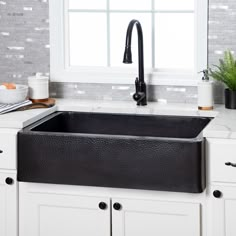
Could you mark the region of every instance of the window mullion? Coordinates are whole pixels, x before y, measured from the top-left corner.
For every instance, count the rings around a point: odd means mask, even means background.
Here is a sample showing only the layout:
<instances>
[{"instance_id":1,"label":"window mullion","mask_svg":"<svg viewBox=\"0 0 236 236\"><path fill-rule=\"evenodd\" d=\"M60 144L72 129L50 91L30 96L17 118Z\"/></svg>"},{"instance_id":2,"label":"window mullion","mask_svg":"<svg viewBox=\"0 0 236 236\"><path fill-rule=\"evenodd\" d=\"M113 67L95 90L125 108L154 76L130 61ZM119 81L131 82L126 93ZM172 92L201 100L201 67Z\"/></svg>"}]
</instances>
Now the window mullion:
<instances>
[{"instance_id":1,"label":"window mullion","mask_svg":"<svg viewBox=\"0 0 236 236\"><path fill-rule=\"evenodd\" d=\"M110 67L111 65L111 50L110 46L111 48L110 37L111 39L110 34L110 0L107 0L107 66Z\"/></svg>"},{"instance_id":2,"label":"window mullion","mask_svg":"<svg viewBox=\"0 0 236 236\"><path fill-rule=\"evenodd\" d=\"M155 0L152 0L152 67L154 70L155 66L155 59L156 61L155 52Z\"/></svg>"}]
</instances>

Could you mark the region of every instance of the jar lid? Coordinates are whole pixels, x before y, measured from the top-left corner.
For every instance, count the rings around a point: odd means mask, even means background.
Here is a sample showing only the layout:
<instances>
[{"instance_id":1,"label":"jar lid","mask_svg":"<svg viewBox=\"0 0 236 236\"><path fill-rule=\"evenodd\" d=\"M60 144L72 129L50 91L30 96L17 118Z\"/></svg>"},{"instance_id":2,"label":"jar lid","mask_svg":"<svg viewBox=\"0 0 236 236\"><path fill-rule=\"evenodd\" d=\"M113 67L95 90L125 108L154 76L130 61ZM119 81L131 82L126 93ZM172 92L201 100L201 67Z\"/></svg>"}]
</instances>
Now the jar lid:
<instances>
[{"instance_id":1,"label":"jar lid","mask_svg":"<svg viewBox=\"0 0 236 236\"><path fill-rule=\"evenodd\" d=\"M43 74L41 73L37 73L35 74L37 75L28 77L29 82L30 81L35 80L49 80L49 77L41 75Z\"/></svg>"}]
</instances>

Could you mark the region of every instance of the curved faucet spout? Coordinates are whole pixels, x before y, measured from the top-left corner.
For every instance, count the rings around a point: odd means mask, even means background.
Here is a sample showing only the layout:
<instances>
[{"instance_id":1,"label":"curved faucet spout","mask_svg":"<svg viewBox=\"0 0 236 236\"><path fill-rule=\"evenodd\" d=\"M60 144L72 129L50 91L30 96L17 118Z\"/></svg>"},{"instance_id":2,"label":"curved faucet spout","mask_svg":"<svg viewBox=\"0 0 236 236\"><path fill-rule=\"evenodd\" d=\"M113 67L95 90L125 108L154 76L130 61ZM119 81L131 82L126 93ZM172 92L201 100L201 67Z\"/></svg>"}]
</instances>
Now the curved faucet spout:
<instances>
[{"instance_id":1,"label":"curved faucet spout","mask_svg":"<svg viewBox=\"0 0 236 236\"><path fill-rule=\"evenodd\" d=\"M132 55L131 48L132 34L134 25L136 25L138 36L138 47L139 67L139 75L138 80L137 78L135 82L136 86L136 93L134 94L134 98L136 97L137 99L137 94L143 93L142 98L142 99L138 101L137 105L147 105L147 101L146 86L144 78L144 59L143 38L143 34L141 25L139 21L134 19L129 23L126 36L126 43L124 55L123 63L130 64L132 63Z\"/></svg>"},{"instance_id":2,"label":"curved faucet spout","mask_svg":"<svg viewBox=\"0 0 236 236\"><path fill-rule=\"evenodd\" d=\"M143 34L141 25L139 21L137 20L132 20L129 24L127 31L126 38L126 45L125 50L123 63L130 64L132 63L131 43L132 41L132 33L134 25L136 25L137 30L138 34L138 47L139 65L139 79L144 82L144 65L143 40Z\"/></svg>"}]
</instances>

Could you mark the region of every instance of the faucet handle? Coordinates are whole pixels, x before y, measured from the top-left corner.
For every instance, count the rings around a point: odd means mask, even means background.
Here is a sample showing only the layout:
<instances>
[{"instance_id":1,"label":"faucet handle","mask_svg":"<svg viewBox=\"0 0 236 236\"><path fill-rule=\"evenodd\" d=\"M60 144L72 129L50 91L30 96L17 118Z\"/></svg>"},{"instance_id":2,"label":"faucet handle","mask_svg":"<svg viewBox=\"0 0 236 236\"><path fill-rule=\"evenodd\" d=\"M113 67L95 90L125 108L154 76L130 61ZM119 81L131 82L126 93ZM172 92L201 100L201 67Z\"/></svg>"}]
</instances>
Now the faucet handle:
<instances>
[{"instance_id":1,"label":"faucet handle","mask_svg":"<svg viewBox=\"0 0 236 236\"><path fill-rule=\"evenodd\" d=\"M135 92L137 93L133 94L133 99L139 103L140 103L140 102L144 97L145 99L145 94L142 92Z\"/></svg>"}]
</instances>

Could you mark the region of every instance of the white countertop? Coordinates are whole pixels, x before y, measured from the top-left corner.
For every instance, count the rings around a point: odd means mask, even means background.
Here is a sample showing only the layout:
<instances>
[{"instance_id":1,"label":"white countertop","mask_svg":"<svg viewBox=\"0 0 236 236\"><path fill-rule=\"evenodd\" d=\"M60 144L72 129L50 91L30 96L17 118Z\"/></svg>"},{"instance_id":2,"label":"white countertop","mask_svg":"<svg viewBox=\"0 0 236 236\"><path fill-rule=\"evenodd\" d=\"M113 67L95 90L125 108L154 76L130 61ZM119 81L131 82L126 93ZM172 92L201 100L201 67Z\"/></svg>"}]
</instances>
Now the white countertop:
<instances>
[{"instance_id":1,"label":"white countertop","mask_svg":"<svg viewBox=\"0 0 236 236\"><path fill-rule=\"evenodd\" d=\"M73 99L57 99L57 111L74 111L93 112L116 113L144 114L167 115L198 116L202 116L213 117L217 116L218 112L217 110L211 111L201 111L197 110L196 105L192 104L188 104L174 103L169 104L153 102L149 102L147 106L137 106L135 102L131 101L130 102L124 101L126 102L112 101L84 101Z\"/></svg>"},{"instance_id":2,"label":"white countertop","mask_svg":"<svg viewBox=\"0 0 236 236\"><path fill-rule=\"evenodd\" d=\"M216 110L218 113L214 120L212 120L208 126L203 130L203 133L204 137L209 138L213 138L232 139L236 139L236 110L232 110L226 109L223 105L217 107Z\"/></svg>"},{"instance_id":3,"label":"white countertop","mask_svg":"<svg viewBox=\"0 0 236 236\"><path fill-rule=\"evenodd\" d=\"M94 112L117 113L151 114L160 115L169 115L192 116L196 116L215 117L203 131L204 137L211 138L236 139L236 110L231 110L225 109L223 105L217 105L213 111L198 111L196 104L168 104L152 102L149 102L147 106L143 107L137 107L134 101L127 102L107 101L87 101L75 99L57 99L55 107L48 109L37 109L25 111L7 113L9 114L0 115L0 128L15 128L20 129L27 126L40 119L56 111L71 111Z\"/></svg>"},{"instance_id":4,"label":"white countertop","mask_svg":"<svg viewBox=\"0 0 236 236\"><path fill-rule=\"evenodd\" d=\"M0 115L0 128L8 128L19 129L23 128L52 113L56 111L56 107L51 107L53 108L45 109L36 109L24 111L20 111L12 112L6 114Z\"/></svg>"}]
</instances>

